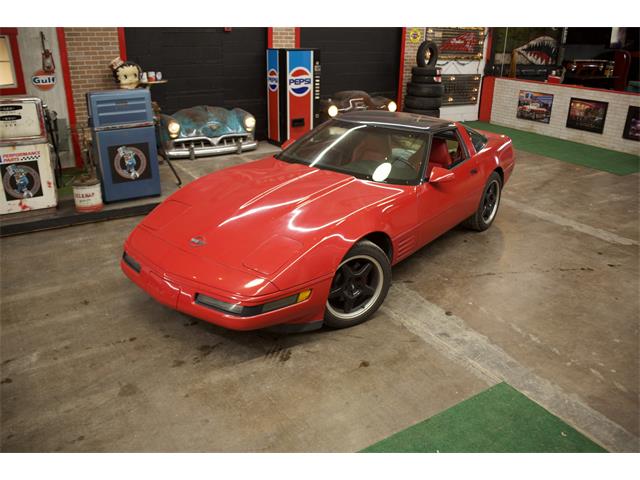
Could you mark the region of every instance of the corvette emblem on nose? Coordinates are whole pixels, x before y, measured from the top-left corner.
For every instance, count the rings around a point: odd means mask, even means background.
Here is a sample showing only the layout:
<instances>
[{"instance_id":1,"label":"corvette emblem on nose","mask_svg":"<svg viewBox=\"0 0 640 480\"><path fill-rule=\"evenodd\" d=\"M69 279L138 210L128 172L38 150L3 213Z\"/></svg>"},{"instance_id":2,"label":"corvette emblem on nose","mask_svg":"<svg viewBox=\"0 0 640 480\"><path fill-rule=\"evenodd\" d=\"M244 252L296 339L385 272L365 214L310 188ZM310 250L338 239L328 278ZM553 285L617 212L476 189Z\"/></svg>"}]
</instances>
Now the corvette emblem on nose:
<instances>
[{"instance_id":1,"label":"corvette emblem on nose","mask_svg":"<svg viewBox=\"0 0 640 480\"><path fill-rule=\"evenodd\" d=\"M190 243L195 246L201 246L206 245L206 240L201 236L195 236L190 239Z\"/></svg>"}]
</instances>

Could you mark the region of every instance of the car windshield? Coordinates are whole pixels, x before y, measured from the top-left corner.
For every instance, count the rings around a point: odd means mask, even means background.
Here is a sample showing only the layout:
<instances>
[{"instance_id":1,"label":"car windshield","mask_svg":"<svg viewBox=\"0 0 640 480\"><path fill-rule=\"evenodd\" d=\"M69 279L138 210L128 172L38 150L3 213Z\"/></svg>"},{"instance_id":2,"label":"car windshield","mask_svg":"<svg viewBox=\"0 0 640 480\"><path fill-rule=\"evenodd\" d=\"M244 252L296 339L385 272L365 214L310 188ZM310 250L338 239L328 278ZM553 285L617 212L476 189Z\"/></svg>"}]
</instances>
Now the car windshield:
<instances>
[{"instance_id":1,"label":"car windshield","mask_svg":"<svg viewBox=\"0 0 640 480\"><path fill-rule=\"evenodd\" d=\"M317 168L337 171L363 179L395 184L415 184L419 182L426 150L426 134L419 132L413 132L371 125L332 120L314 130L281 153L277 158L285 161L301 163Z\"/></svg>"}]
</instances>

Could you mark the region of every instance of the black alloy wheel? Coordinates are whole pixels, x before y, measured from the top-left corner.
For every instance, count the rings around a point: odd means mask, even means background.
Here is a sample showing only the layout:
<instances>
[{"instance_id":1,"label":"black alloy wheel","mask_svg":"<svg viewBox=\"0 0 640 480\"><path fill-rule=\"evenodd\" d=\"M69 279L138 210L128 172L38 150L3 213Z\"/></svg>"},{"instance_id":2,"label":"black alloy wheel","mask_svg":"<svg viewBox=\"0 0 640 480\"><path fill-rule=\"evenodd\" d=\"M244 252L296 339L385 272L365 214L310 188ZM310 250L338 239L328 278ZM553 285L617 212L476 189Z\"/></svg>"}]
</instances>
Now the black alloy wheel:
<instances>
[{"instance_id":1,"label":"black alloy wheel","mask_svg":"<svg viewBox=\"0 0 640 480\"><path fill-rule=\"evenodd\" d=\"M389 289L391 278L391 269L389 260L384 252L376 245L368 241L361 241L354 246L345 257L336 270L330 289L326 305L325 324L331 327L340 328L352 326L363 322L372 316L383 302Z\"/></svg>"}]
</instances>

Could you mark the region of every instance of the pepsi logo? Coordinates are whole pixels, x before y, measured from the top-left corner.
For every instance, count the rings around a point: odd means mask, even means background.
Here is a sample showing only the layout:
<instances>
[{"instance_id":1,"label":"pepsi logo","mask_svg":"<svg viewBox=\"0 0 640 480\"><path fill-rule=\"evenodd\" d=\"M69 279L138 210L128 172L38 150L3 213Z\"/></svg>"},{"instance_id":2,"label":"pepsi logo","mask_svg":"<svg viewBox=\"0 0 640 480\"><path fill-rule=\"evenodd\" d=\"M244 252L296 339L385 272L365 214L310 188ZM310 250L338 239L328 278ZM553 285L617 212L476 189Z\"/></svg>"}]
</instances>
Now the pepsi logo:
<instances>
[{"instance_id":1,"label":"pepsi logo","mask_svg":"<svg viewBox=\"0 0 640 480\"><path fill-rule=\"evenodd\" d=\"M274 69L270 69L267 73L267 81L268 87L270 91L275 92L278 90L278 74L276 70Z\"/></svg>"},{"instance_id":2,"label":"pepsi logo","mask_svg":"<svg viewBox=\"0 0 640 480\"><path fill-rule=\"evenodd\" d=\"M301 97L306 95L311 91L312 78L310 72L306 68L302 67L297 67L292 70L289 75L289 92L295 96Z\"/></svg>"}]
</instances>

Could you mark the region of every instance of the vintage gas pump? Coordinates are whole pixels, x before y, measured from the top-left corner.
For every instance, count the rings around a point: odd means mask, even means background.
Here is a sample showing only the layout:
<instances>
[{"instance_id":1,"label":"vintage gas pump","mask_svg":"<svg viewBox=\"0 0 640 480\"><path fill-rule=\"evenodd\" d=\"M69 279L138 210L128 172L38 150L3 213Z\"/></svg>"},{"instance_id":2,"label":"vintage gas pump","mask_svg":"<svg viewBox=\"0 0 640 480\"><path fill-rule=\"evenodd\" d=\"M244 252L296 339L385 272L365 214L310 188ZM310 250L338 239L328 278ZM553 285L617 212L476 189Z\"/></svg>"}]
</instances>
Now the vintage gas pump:
<instances>
[{"instance_id":1,"label":"vintage gas pump","mask_svg":"<svg viewBox=\"0 0 640 480\"><path fill-rule=\"evenodd\" d=\"M267 49L267 86L268 108L268 139L273 143L280 145L290 139L297 139L313 128L319 119L320 83L320 52L316 49Z\"/></svg>"},{"instance_id":2,"label":"vintage gas pump","mask_svg":"<svg viewBox=\"0 0 640 480\"><path fill-rule=\"evenodd\" d=\"M95 156L98 160L98 171L103 190L103 198L107 202L157 195L161 193L154 122L149 90L145 89L122 89L90 92L86 95Z\"/></svg>"},{"instance_id":3,"label":"vintage gas pump","mask_svg":"<svg viewBox=\"0 0 640 480\"><path fill-rule=\"evenodd\" d=\"M57 206L57 194L49 145L45 123L44 108L40 98L26 97L4 97L0 99L0 180L2 185L0 193L0 214L5 214L53 207Z\"/></svg>"}]
</instances>

